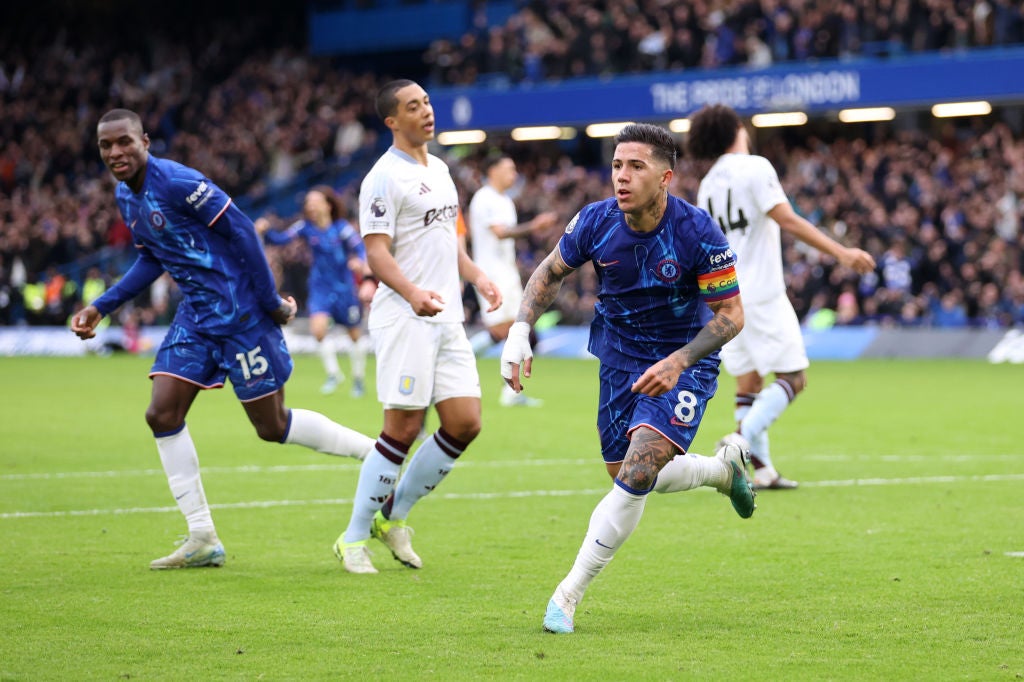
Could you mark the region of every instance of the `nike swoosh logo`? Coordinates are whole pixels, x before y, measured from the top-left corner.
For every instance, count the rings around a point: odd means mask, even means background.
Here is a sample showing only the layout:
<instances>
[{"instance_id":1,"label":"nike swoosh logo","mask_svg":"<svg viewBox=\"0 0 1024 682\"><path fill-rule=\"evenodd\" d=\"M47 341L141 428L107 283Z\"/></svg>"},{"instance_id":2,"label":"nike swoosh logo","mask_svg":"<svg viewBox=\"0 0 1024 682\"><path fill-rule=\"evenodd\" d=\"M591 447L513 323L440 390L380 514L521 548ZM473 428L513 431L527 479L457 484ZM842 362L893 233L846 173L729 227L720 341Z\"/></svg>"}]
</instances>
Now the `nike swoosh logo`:
<instances>
[{"instance_id":1,"label":"nike swoosh logo","mask_svg":"<svg viewBox=\"0 0 1024 682\"><path fill-rule=\"evenodd\" d=\"M603 262L599 260L595 263L600 267L609 267L609 266L618 264L621 261L617 260L608 262Z\"/></svg>"},{"instance_id":2,"label":"nike swoosh logo","mask_svg":"<svg viewBox=\"0 0 1024 682\"><path fill-rule=\"evenodd\" d=\"M598 539L595 539L595 543L602 547L609 549L614 549L614 548L603 543Z\"/></svg>"},{"instance_id":3,"label":"nike swoosh logo","mask_svg":"<svg viewBox=\"0 0 1024 682\"><path fill-rule=\"evenodd\" d=\"M175 499L176 501L181 499L187 495L188 494L187 492L175 497Z\"/></svg>"},{"instance_id":4,"label":"nike swoosh logo","mask_svg":"<svg viewBox=\"0 0 1024 682\"><path fill-rule=\"evenodd\" d=\"M134 229L135 226L138 221L138 219L136 219L132 221L129 227L131 228L129 229Z\"/></svg>"}]
</instances>

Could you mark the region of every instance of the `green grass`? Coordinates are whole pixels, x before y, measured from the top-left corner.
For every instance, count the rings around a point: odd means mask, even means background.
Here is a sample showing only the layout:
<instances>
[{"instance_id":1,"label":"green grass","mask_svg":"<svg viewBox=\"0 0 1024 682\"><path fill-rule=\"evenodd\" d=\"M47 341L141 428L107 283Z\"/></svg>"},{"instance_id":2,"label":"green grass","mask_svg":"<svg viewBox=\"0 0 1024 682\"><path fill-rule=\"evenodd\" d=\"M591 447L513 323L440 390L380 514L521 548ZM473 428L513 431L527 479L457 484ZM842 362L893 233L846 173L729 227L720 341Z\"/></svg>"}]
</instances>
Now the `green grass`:
<instances>
[{"instance_id":1,"label":"green grass","mask_svg":"<svg viewBox=\"0 0 1024 682\"><path fill-rule=\"evenodd\" d=\"M169 551L185 526L171 499L143 415L148 399L147 358L0 358L4 405L0 413L0 605L0 680L137 679L231 679L856 680L1019 679L1023 676L1024 560L1006 553L1024 551L1024 459L1021 402L1024 368L967 361L814 363L809 388L773 428L773 453L780 470L803 484L797 492L762 492L754 519L738 520L726 499L708 490L652 498L637 532L586 594L573 636L546 635L539 627L550 592L571 566L593 507L610 485L599 457L595 427L596 363L538 358L527 390L547 402L541 411L497 407L497 361L481 361L485 430L444 485L416 507L410 520L424 569L406 570L377 545L378 576L346 575L329 549L348 517L358 463L258 441L229 389L201 395L188 419L229 563L222 569L151 573L147 562ZM299 357L287 403L318 410L374 436L382 423L376 401L318 394L321 372L316 358ZM693 449L705 453L731 425L733 381L725 376Z\"/></svg>"}]
</instances>

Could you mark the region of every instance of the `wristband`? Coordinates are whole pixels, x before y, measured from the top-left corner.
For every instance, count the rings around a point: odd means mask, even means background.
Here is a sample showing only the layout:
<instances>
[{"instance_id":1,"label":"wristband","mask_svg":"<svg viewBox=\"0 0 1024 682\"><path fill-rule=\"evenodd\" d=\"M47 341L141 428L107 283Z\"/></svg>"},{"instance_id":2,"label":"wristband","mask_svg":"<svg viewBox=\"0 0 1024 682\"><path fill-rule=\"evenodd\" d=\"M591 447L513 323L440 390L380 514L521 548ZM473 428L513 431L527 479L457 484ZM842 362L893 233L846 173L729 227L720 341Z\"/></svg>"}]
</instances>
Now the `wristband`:
<instances>
[{"instance_id":1,"label":"wristband","mask_svg":"<svg viewBox=\"0 0 1024 682\"><path fill-rule=\"evenodd\" d=\"M531 326L528 322L520 321L514 323L510 328L508 336L512 336L514 334L522 336L524 338L529 338Z\"/></svg>"}]
</instances>

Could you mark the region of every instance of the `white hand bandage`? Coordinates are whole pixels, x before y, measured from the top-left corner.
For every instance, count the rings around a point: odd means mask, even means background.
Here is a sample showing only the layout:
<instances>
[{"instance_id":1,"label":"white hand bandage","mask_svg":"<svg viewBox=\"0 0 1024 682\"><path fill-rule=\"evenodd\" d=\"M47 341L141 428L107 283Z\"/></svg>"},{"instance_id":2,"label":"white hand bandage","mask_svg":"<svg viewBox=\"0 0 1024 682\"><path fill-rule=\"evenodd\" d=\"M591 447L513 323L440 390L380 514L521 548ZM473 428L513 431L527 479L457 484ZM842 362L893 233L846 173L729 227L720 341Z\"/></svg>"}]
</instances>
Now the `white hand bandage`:
<instances>
[{"instance_id":1,"label":"white hand bandage","mask_svg":"<svg viewBox=\"0 0 1024 682\"><path fill-rule=\"evenodd\" d=\"M515 322L510 329L501 356L500 366L502 377L507 380L512 380L512 365L515 364L521 367L526 360L533 357L532 350L529 339L531 326L525 322Z\"/></svg>"}]
</instances>

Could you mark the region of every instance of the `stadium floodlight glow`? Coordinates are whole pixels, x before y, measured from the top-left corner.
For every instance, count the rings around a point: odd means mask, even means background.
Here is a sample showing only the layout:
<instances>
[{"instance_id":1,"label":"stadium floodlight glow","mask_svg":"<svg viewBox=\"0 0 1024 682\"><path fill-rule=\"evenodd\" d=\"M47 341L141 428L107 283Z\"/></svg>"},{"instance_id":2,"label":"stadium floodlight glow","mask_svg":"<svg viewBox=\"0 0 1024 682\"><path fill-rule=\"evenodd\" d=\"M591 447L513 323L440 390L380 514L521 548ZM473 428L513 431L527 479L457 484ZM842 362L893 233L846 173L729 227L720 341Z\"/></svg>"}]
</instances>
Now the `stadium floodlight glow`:
<instances>
[{"instance_id":1,"label":"stadium floodlight glow","mask_svg":"<svg viewBox=\"0 0 1024 682\"><path fill-rule=\"evenodd\" d=\"M943 103L934 105L931 110L932 115L938 118L958 117L967 116L982 116L990 114L992 110L991 104L986 101L973 101L975 102Z\"/></svg>"},{"instance_id":2,"label":"stadium floodlight glow","mask_svg":"<svg viewBox=\"0 0 1024 682\"><path fill-rule=\"evenodd\" d=\"M682 118L678 119L675 119L669 122L668 127L672 132L681 133L687 133L690 129L690 120L687 118Z\"/></svg>"},{"instance_id":3,"label":"stadium floodlight glow","mask_svg":"<svg viewBox=\"0 0 1024 682\"><path fill-rule=\"evenodd\" d=\"M463 144L479 144L485 141L486 137L485 131L481 130L463 130L459 131L445 131L437 135L437 142L442 145L449 146Z\"/></svg>"},{"instance_id":4,"label":"stadium floodlight glow","mask_svg":"<svg viewBox=\"0 0 1024 682\"><path fill-rule=\"evenodd\" d=\"M889 121L895 119L895 110L890 107L874 107L870 108L843 109L838 113L838 117L841 122L848 123L856 123L880 121Z\"/></svg>"},{"instance_id":5,"label":"stadium floodlight glow","mask_svg":"<svg viewBox=\"0 0 1024 682\"><path fill-rule=\"evenodd\" d=\"M537 126L533 127L518 127L511 130L510 137L516 141L531 141L559 139L563 132L561 128L557 126Z\"/></svg>"},{"instance_id":6,"label":"stadium floodlight glow","mask_svg":"<svg viewBox=\"0 0 1024 682\"><path fill-rule=\"evenodd\" d=\"M774 113L759 114L752 116L751 122L754 127L762 128L792 126L798 126L806 124L808 119L806 114L802 112L778 112Z\"/></svg>"},{"instance_id":7,"label":"stadium floodlight glow","mask_svg":"<svg viewBox=\"0 0 1024 682\"><path fill-rule=\"evenodd\" d=\"M560 131L559 140L572 140L576 138L579 132L574 128L570 126L560 127Z\"/></svg>"},{"instance_id":8,"label":"stadium floodlight glow","mask_svg":"<svg viewBox=\"0 0 1024 682\"><path fill-rule=\"evenodd\" d=\"M588 125L585 130L586 134L590 137L595 138L612 137L618 134L623 127L630 124L630 122L611 122L607 123L597 123Z\"/></svg>"}]
</instances>

